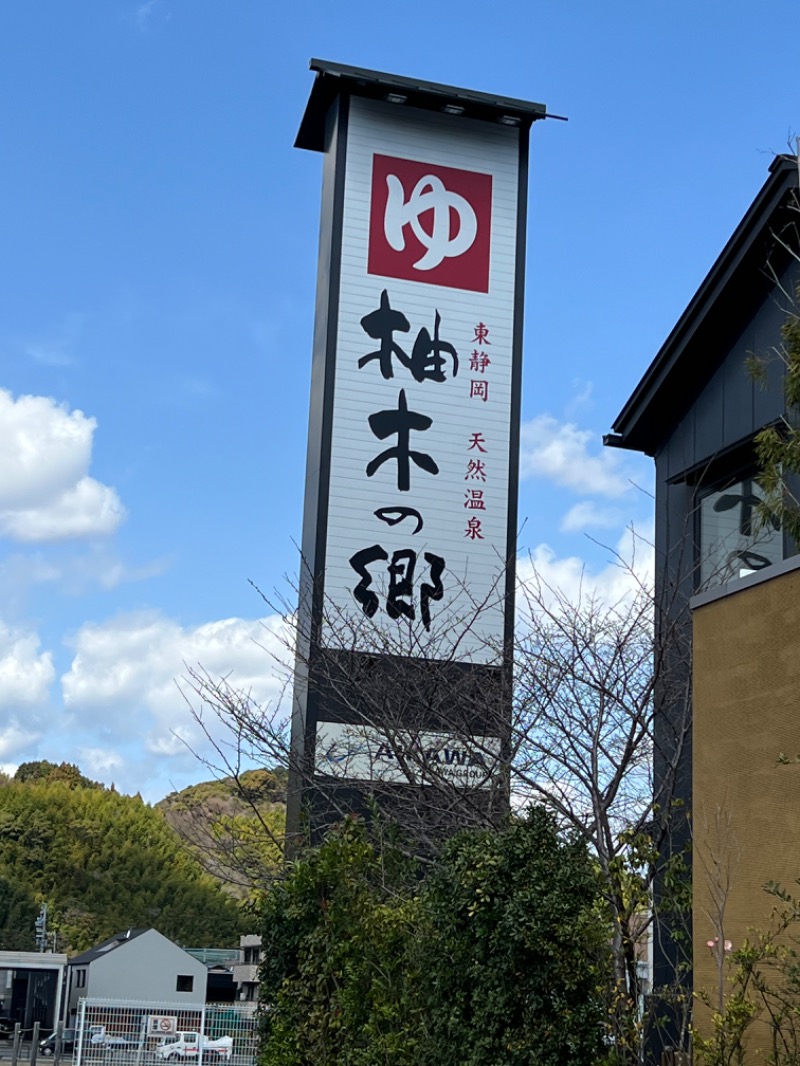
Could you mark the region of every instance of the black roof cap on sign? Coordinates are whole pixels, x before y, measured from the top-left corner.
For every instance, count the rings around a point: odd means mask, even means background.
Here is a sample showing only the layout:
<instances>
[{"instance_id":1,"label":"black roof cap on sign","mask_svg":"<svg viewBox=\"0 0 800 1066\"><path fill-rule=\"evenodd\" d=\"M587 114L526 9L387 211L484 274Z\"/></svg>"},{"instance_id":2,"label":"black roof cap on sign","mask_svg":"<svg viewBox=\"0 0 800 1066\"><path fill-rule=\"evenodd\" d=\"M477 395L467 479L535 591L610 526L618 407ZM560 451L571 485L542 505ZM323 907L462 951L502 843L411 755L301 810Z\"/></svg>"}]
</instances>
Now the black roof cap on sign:
<instances>
[{"instance_id":1,"label":"black roof cap on sign","mask_svg":"<svg viewBox=\"0 0 800 1066\"><path fill-rule=\"evenodd\" d=\"M311 59L309 66L316 76L295 143L295 147L317 151L324 151L325 120L332 102L340 92L344 92L419 108L525 128L537 119L548 118L545 105L508 97L504 97L320 60Z\"/></svg>"}]
</instances>

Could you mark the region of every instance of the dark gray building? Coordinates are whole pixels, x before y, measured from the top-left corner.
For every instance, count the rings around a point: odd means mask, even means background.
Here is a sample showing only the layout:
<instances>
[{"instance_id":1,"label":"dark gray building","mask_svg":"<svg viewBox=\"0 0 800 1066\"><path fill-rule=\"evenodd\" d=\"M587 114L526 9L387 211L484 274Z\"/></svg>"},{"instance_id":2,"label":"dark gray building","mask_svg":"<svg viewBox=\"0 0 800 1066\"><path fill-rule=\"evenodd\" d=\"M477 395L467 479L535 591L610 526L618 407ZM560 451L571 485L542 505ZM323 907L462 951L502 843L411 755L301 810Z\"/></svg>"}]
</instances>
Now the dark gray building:
<instances>
[{"instance_id":1,"label":"dark gray building","mask_svg":"<svg viewBox=\"0 0 800 1066\"><path fill-rule=\"evenodd\" d=\"M756 382L745 364L750 356L768 356L781 346L781 328L798 284L798 159L782 155L773 161L766 182L615 421L605 444L651 455L656 463L655 533L657 602L662 611L661 627L677 623L686 641L674 647L688 689L691 667L690 598L706 588L740 580L793 554L795 549L780 529L760 528L753 511L762 493L758 485L754 437L765 426L780 424L785 414L782 361L769 361L765 382ZM663 850L672 854L689 844L692 806L692 734L685 701L662 689L656 735L655 782L677 800ZM654 947L654 987L673 983L677 949L668 936L656 936Z\"/></svg>"},{"instance_id":2,"label":"dark gray building","mask_svg":"<svg viewBox=\"0 0 800 1066\"><path fill-rule=\"evenodd\" d=\"M0 951L0 1014L11 1023L18 1023L26 1030L30 1030L37 1021L43 1030L53 1029L61 1014L64 977L68 961L66 955L49 952Z\"/></svg>"}]
</instances>

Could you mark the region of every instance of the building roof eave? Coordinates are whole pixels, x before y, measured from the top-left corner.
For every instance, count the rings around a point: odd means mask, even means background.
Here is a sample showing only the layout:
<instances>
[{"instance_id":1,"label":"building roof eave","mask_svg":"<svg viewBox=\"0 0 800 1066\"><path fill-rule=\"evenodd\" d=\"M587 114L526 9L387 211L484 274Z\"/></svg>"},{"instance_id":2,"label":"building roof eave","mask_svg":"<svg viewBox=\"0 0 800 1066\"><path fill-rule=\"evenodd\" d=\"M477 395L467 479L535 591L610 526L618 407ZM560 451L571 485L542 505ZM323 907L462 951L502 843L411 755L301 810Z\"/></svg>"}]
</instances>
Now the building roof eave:
<instances>
[{"instance_id":1,"label":"building roof eave","mask_svg":"<svg viewBox=\"0 0 800 1066\"><path fill-rule=\"evenodd\" d=\"M747 305L766 297L771 287L767 271L768 262L777 271L789 261L790 253L782 244L781 235L788 225L798 223L789 214L791 195L798 187L798 160L786 155L774 158L767 179L745 215L612 425L613 432L604 436L604 444L655 455L666 431L675 424L674 403L683 403L704 384L715 368L720 345L713 342L721 330L732 329Z\"/></svg>"}]
</instances>

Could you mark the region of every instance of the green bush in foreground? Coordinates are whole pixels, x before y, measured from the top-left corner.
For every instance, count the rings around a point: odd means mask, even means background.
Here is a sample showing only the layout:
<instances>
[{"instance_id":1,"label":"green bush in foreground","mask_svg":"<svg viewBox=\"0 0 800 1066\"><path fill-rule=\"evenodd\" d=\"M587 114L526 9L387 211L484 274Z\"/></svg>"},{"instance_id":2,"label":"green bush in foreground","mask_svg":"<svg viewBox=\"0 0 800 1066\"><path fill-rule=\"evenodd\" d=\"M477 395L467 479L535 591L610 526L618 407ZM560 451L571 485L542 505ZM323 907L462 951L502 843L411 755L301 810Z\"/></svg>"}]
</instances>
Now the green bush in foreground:
<instances>
[{"instance_id":1,"label":"green bush in foreground","mask_svg":"<svg viewBox=\"0 0 800 1066\"><path fill-rule=\"evenodd\" d=\"M346 821L323 845L289 867L286 879L267 894L263 917L262 997L265 1008L261 1066L590 1066L602 1053L601 963L606 932L597 918L597 881L584 845L560 837L550 816L536 808L501 831L463 832L447 843L426 878L391 845L376 845L361 822Z\"/></svg>"}]
</instances>

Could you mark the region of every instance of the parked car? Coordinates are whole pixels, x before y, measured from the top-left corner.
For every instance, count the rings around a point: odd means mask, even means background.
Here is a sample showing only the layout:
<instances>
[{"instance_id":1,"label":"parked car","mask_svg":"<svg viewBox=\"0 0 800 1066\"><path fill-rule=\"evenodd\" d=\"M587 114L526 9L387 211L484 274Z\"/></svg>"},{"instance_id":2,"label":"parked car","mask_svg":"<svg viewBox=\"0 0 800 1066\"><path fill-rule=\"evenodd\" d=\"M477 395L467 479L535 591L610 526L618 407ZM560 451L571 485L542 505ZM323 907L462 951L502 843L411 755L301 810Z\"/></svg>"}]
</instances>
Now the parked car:
<instances>
[{"instance_id":1,"label":"parked car","mask_svg":"<svg viewBox=\"0 0 800 1066\"><path fill-rule=\"evenodd\" d=\"M104 1025L96 1025L88 1027L88 1043L95 1049L99 1047L106 1051L123 1050L138 1047L139 1039L119 1035L109 1034Z\"/></svg>"},{"instance_id":2,"label":"parked car","mask_svg":"<svg viewBox=\"0 0 800 1066\"><path fill-rule=\"evenodd\" d=\"M62 1053L70 1055L74 1052L76 1037L76 1031L73 1029L65 1028L62 1033L61 1046ZM55 1055L56 1037L56 1033L54 1033L39 1042L38 1049L39 1054L47 1057Z\"/></svg>"},{"instance_id":3,"label":"parked car","mask_svg":"<svg viewBox=\"0 0 800 1066\"><path fill-rule=\"evenodd\" d=\"M101 1050L111 1052L137 1047L139 1041L121 1036L109 1035L104 1026L99 1025L89 1027L84 1036L84 1046L89 1047L96 1051ZM74 1028L65 1028L62 1033L61 1052L67 1055L72 1055L78 1042L78 1030ZM55 1054L56 1034L54 1033L39 1042L39 1053L44 1056L51 1056Z\"/></svg>"},{"instance_id":4,"label":"parked car","mask_svg":"<svg viewBox=\"0 0 800 1066\"><path fill-rule=\"evenodd\" d=\"M0 1039L7 1040L13 1037L15 1025L15 1020L6 1016L0 1016Z\"/></svg>"}]
</instances>

